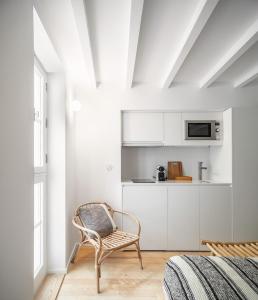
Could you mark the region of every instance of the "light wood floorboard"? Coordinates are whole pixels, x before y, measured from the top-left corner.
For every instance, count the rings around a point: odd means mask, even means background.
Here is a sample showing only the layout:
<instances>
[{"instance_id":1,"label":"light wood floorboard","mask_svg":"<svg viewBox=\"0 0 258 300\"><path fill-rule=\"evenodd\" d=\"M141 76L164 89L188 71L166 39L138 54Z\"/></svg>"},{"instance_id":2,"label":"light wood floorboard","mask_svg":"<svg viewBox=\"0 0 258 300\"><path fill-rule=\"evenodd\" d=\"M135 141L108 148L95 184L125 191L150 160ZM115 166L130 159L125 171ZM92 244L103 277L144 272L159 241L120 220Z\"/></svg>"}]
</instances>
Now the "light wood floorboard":
<instances>
[{"instance_id":1,"label":"light wood floorboard","mask_svg":"<svg viewBox=\"0 0 258 300\"><path fill-rule=\"evenodd\" d=\"M100 281L101 294L96 294L96 288L94 262L94 254L92 249L86 248L82 248L80 251L74 264L70 266L69 271L64 280L57 299L60 300L92 300L99 299L114 300L131 299L138 300L142 299L149 300L153 299L158 300L163 299L162 283L164 272L165 263L169 257L182 254L204 255L208 255L210 252L160 252L148 251L142 252L144 269L141 271L136 252L130 251L119 252L112 255L102 264L102 275Z\"/></svg>"},{"instance_id":2,"label":"light wood floorboard","mask_svg":"<svg viewBox=\"0 0 258 300\"><path fill-rule=\"evenodd\" d=\"M34 300L55 300L58 294L59 290L61 286L65 275L63 274L51 274L47 275L41 286L36 294L34 298Z\"/></svg>"}]
</instances>

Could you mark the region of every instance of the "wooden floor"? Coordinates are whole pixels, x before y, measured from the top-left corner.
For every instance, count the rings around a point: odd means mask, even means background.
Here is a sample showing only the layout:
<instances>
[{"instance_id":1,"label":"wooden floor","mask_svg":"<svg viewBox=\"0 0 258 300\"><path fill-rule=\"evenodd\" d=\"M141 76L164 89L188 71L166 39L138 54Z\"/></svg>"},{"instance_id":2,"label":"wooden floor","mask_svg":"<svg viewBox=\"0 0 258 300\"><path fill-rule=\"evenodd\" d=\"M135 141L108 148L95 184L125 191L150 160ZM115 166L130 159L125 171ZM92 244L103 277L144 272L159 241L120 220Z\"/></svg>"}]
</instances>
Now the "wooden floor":
<instances>
[{"instance_id":1,"label":"wooden floor","mask_svg":"<svg viewBox=\"0 0 258 300\"><path fill-rule=\"evenodd\" d=\"M131 299L138 300L142 299L149 300L154 299L158 300L163 299L162 283L164 271L165 263L169 257L182 254L204 255L208 255L210 252L158 252L150 251L142 252L144 268L145 269L141 271L136 252L130 251L126 251L113 254L102 264L102 275L100 282L101 293L96 295L96 288L94 263L92 250L87 248L83 248L78 255L75 264L70 266L68 274L65 277L57 298L59 300L93 300L97 299L114 300ZM50 298L37 298L37 300L47 300Z\"/></svg>"},{"instance_id":2,"label":"wooden floor","mask_svg":"<svg viewBox=\"0 0 258 300\"><path fill-rule=\"evenodd\" d=\"M62 285L63 280L65 276L64 274L49 274L45 279L42 284L34 298L34 300L54 300L56 299L60 289Z\"/></svg>"}]
</instances>

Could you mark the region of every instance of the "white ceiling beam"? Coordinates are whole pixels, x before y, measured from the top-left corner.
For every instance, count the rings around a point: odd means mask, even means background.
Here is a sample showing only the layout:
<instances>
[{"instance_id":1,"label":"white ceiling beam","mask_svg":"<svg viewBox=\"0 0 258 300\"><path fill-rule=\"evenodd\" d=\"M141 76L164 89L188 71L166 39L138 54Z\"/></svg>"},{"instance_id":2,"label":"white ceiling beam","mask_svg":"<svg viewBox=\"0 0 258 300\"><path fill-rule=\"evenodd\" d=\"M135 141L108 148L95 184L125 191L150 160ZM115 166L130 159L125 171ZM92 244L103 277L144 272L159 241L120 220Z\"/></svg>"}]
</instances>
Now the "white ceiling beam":
<instances>
[{"instance_id":1,"label":"white ceiling beam","mask_svg":"<svg viewBox=\"0 0 258 300\"><path fill-rule=\"evenodd\" d=\"M184 62L184 61L192 48L195 42L205 26L206 23L211 15L219 0L202 0L198 6L184 35L176 53L175 57L174 57L170 66L168 74L162 84L162 88L169 88L174 79Z\"/></svg>"},{"instance_id":2,"label":"white ceiling beam","mask_svg":"<svg viewBox=\"0 0 258 300\"><path fill-rule=\"evenodd\" d=\"M138 43L140 30L142 14L143 10L144 0L131 0L130 25L129 23L129 33L128 52L127 56L126 77L126 85L129 89L130 88L132 87L133 79L134 72L136 59Z\"/></svg>"},{"instance_id":3,"label":"white ceiling beam","mask_svg":"<svg viewBox=\"0 0 258 300\"><path fill-rule=\"evenodd\" d=\"M86 11L85 1L83 0L71 0L73 11L74 16L80 41L82 50L84 56L85 64L90 79L90 83L92 87L96 88L97 84L96 83L96 77L95 73L93 57L92 53L90 37Z\"/></svg>"},{"instance_id":4,"label":"white ceiling beam","mask_svg":"<svg viewBox=\"0 0 258 300\"><path fill-rule=\"evenodd\" d=\"M200 85L201 88L205 88L210 86L211 84L215 82L218 77L223 73L242 55L253 45L257 42L258 38L258 21L256 21L243 35L230 49L220 60L214 67L205 77L201 82Z\"/></svg>"},{"instance_id":5,"label":"white ceiling beam","mask_svg":"<svg viewBox=\"0 0 258 300\"><path fill-rule=\"evenodd\" d=\"M247 85L253 81L257 78L258 78L258 66L252 70L244 75L244 76L240 78L234 83L234 87L236 88L241 87L243 87Z\"/></svg>"},{"instance_id":6,"label":"white ceiling beam","mask_svg":"<svg viewBox=\"0 0 258 300\"><path fill-rule=\"evenodd\" d=\"M50 38L43 25L35 8L33 8L33 15L34 37L34 52L36 56L46 71L46 72L50 73L55 72L59 72L63 70L62 64L60 59L56 51Z\"/></svg>"}]
</instances>

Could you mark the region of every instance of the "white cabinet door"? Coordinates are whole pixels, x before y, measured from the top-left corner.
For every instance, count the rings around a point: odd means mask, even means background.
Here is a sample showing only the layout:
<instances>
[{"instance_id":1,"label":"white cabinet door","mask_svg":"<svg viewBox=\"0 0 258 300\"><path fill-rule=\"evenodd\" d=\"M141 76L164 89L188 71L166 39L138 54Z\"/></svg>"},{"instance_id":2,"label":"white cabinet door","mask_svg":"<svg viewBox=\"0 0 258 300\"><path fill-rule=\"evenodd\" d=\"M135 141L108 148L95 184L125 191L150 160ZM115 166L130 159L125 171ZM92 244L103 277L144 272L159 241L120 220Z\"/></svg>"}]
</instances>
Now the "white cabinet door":
<instances>
[{"instance_id":1,"label":"white cabinet door","mask_svg":"<svg viewBox=\"0 0 258 300\"><path fill-rule=\"evenodd\" d=\"M182 141L182 136L181 123L182 125L181 113L164 113L164 143L166 146L181 145Z\"/></svg>"},{"instance_id":2,"label":"white cabinet door","mask_svg":"<svg viewBox=\"0 0 258 300\"><path fill-rule=\"evenodd\" d=\"M153 112L123 112L123 143L128 145L133 144L156 144L163 145L163 113Z\"/></svg>"},{"instance_id":3,"label":"white cabinet door","mask_svg":"<svg viewBox=\"0 0 258 300\"><path fill-rule=\"evenodd\" d=\"M194 187L188 186L176 186L174 187L169 187L168 190L168 250L199 250L200 246L199 235L199 190L198 186Z\"/></svg>"},{"instance_id":4,"label":"white cabinet door","mask_svg":"<svg viewBox=\"0 0 258 300\"><path fill-rule=\"evenodd\" d=\"M123 211L131 213L135 215L140 221L142 230L141 235L140 241L141 249L148 250L165 250L167 246L167 191L166 187L143 186L131 187L127 186L123 188ZM129 221L127 217L123 217L123 230L130 232L135 232L135 229Z\"/></svg>"},{"instance_id":5,"label":"white cabinet door","mask_svg":"<svg viewBox=\"0 0 258 300\"><path fill-rule=\"evenodd\" d=\"M232 202L231 187L227 186L207 186L205 187L200 187L200 239L204 240L232 241ZM200 249L207 249L204 245Z\"/></svg>"}]
</instances>

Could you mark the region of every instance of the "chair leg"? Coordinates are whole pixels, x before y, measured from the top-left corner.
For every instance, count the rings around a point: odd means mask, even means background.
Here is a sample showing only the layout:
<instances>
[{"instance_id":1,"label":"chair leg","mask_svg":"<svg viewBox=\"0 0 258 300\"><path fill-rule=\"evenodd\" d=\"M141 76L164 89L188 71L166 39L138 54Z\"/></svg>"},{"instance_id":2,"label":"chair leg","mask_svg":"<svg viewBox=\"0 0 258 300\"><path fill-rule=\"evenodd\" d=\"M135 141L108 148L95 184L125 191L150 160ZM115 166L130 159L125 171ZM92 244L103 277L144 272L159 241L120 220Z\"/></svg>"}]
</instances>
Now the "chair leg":
<instances>
[{"instance_id":1,"label":"chair leg","mask_svg":"<svg viewBox=\"0 0 258 300\"><path fill-rule=\"evenodd\" d=\"M137 242L135 243L138 256L140 263L141 269L143 269L142 258L140 249L139 242Z\"/></svg>"},{"instance_id":2,"label":"chair leg","mask_svg":"<svg viewBox=\"0 0 258 300\"><path fill-rule=\"evenodd\" d=\"M99 278L101 278L101 263L99 266Z\"/></svg>"},{"instance_id":3,"label":"chair leg","mask_svg":"<svg viewBox=\"0 0 258 300\"><path fill-rule=\"evenodd\" d=\"M100 275L99 270L100 272L99 267L99 265L98 265L94 268L96 268L96 285L97 293L100 293L100 281L99 278L100 280Z\"/></svg>"},{"instance_id":4,"label":"chair leg","mask_svg":"<svg viewBox=\"0 0 258 300\"><path fill-rule=\"evenodd\" d=\"M96 250L95 255L95 264L96 280L96 287L97 293L100 293L100 281L99 283L100 275L100 265L98 261L99 257L99 252L100 251Z\"/></svg>"},{"instance_id":5,"label":"chair leg","mask_svg":"<svg viewBox=\"0 0 258 300\"><path fill-rule=\"evenodd\" d=\"M75 261L75 260L80 248L80 244L78 242L75 247L75 249L73 255L71 259L71 260L72 265Z\"/></svg>"}]
</instances>

